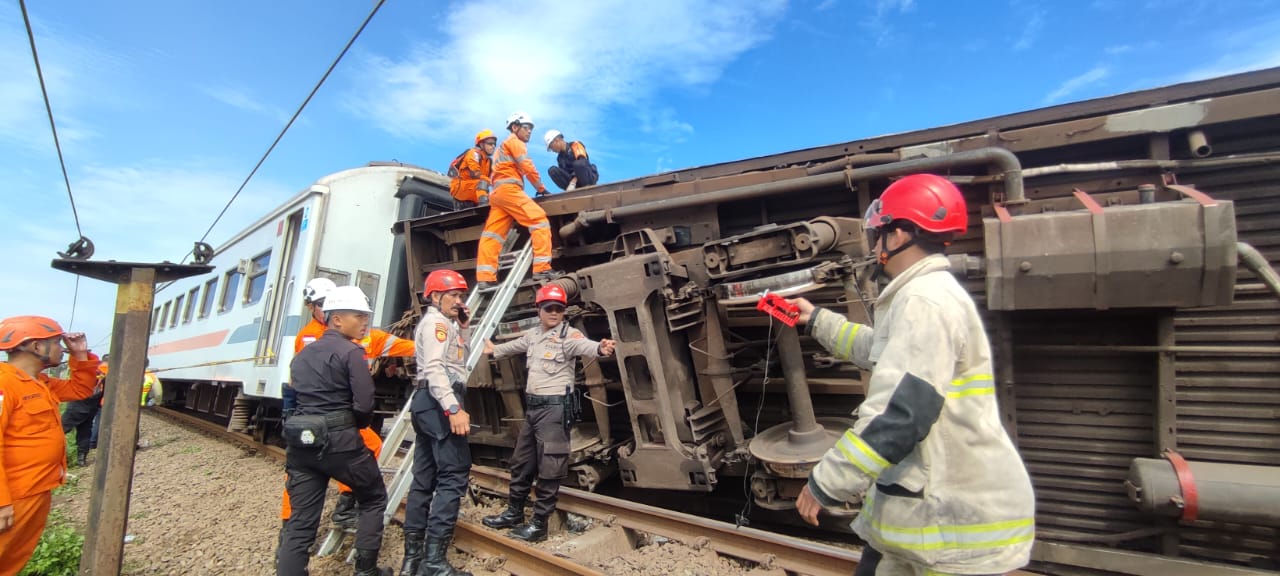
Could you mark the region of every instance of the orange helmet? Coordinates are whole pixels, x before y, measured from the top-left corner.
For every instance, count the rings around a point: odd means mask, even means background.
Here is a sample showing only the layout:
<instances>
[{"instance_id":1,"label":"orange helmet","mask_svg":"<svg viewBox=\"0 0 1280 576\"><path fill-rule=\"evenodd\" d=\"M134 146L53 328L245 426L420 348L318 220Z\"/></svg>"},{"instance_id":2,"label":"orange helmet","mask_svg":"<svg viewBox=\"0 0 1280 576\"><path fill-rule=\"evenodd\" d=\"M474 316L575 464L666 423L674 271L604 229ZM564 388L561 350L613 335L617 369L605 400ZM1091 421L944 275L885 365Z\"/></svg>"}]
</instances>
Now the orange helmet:
<instances>
[{"instance_id":1,"label":"orange helmet","mask_svg":"<svg viewBox=\"0 0 1280 576\"><path fill-rule=\"evenodd\" d=\"M535 304L540 306L545 302L557 302L563 305L567 305L567 299L563 288L556 284L547 284L540 288L536 295Z\"/></svg>"},{"instance_id":2,"label":"orange helmet","mask_svg":"<svg viewBox=\"0 0 1280 576\"><path fill-rule=\"evenodd\" d=\"M427 277L424 284L424 295L429 295L434 292L442 292L456 290L467 290L467 284L462 275L452 270L442 269L431 272Z\"/></svg>"},{"instance_id":3,"label":"orange helmet","mask_svg":"<svg viewBox=\"0 0 1280 576\"><path fill-rule=\"evenodd\" d=\"M484 129L477 133L475 137L475 145L479 146L483 141L491 139L496 142L496 136L492 131L488 129Z\"/></svg>"},{"instance_id":4,"label":"orange helmet","mask_svg":"<svg viewBox=\"0 0 1280 576\"><path fill-rule=\"evenodd\" d=\"M28 340L41 340L60 336L64 334L62 327L55 321L49 318L40 316L16 316L0 321L0 350L10 351Z\"/></svg>"}]
</instances>

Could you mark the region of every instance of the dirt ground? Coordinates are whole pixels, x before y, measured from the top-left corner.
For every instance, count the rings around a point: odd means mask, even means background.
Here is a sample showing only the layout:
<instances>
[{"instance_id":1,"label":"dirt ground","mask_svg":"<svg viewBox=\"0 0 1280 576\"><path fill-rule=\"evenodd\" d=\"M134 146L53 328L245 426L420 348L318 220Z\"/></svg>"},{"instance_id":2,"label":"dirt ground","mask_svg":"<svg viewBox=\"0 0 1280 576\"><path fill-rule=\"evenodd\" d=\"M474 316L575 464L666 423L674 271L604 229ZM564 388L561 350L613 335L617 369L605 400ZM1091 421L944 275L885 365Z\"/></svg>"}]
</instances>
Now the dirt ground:
<instances>
[{"instance_id":1,"label":"dirt ground","mask_svg":"<svg viewBox=\"0 0 1280 576\"><path fill-rule=\"evenodd\" d=\"M123 573L129 575L154 575L265 576L274 574L273 561L280 523L279 512L284 480L283 467L279 462L183 428L146 413L142 419L142 438L148 446L137 454ZM567 523L577 531L558 529L540 547L611 575L720 576L743 574L762 576L778 574L663 539L606 527L591 519L574 517ZM55 497L55 504L83 528L87 518L94 463L92 455L88 467L70 469L69 486ZM386 529L380 564L398 570L404 543L398 524ZM343 554L311 560L312 576L349 575L352 570ZM505 502L483 497L477 504L465 497L461 516L477 524L482 516L500 512ZM484 560L455 551L450 553L454 564L481 576L503 575L507 572L486 570ZM337 493L333 489L326 507L326 519Z\"/></svg>"}]
</instances>

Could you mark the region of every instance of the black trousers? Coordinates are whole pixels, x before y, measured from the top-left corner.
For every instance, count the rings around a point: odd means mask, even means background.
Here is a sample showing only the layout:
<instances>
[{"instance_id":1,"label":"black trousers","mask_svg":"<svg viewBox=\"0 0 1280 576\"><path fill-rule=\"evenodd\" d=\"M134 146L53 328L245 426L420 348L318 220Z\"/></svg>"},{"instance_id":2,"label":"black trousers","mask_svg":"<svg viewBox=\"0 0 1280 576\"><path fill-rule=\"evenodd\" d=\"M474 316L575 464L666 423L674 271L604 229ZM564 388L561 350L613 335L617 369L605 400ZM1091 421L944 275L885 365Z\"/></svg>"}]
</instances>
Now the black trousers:
<instances>
[{"instance_id":1,"label":"black trousers","mask_svg":"<svg viewBox=\"0 0 1280 576\"><path fill-rule=\"evenodd\" d=\"M594 164L589 164L589 170L584 169L577 175L578 181L575 188L581 188L594 185L598 182L598 172ZM574 175L562 169L558 166L553 166L548 169L548 173L552 180L563 190L567 188Z\"/></svg>"},{"instance_id":2,"label":"black trousers","mask_svg":"<svg viewBox=\"0 0 1280 576\"><path fill-rule=\"evenodd\" d=\"M569 437L564 425L564 404L545 404L528 407L525 422L518 437L510 468L511 477L510 488L510 498L515 501L526 501L536 479L536 502L534 506L534 514L545 518L554 512L559 488L568 471Z\"/></svg>"},{"instance_id":3,"label":"black trousers","mask_svg":"<svg viewBox=\"0 0 1280 576\"><path fill-rule=\"evenodd\" d=\"M307 574L308 552L315 540L323 509L325 496L330 480L334 479L351 487L358 506L359 513L355 543L356 548L377 550L381 547L383 532L383 515L387 502L387 493L378 464L371 451L361 444L359 449L339 452L325 452L309 449L288 448L286 453L287 489L292 507L291 517L285 524L278 556L277 574L281 576L303 576ZM353 428L338 433L358 434Z\"/></svg>"},{"instance_id":4,"label":"black trousers","mask_svg":"<svg viewBox=\"0 0 1280 576\"><path fill-rule=\"evenodd\" d=\"M466 491L471 463L470 447L466 437L454 434L450 430L448 419L443 410L426 389L419 389L414 395L411 406L413 426L416 434L413 468L413 479L407 499L404 526L404 531L426 531L428 539L445 540L452 536L458 515L462 496ZM454 392L460 400L464 397L464 386L455 383Z\"/></svg>"},{"instance_id":5,"label":"black trousers","mask_svg":"<svg viewBox=\"0 0 1280 576\"><path fill-rule=\"evenodd\" d=\"M100 408L101 395L97 394L84 399L70 402L62 415L63 434L69 433L72 429L76 430L77 453L82 454L87 454L93 446L91 442L94 435L94 422Z\"/></svg>"}]
</instances>

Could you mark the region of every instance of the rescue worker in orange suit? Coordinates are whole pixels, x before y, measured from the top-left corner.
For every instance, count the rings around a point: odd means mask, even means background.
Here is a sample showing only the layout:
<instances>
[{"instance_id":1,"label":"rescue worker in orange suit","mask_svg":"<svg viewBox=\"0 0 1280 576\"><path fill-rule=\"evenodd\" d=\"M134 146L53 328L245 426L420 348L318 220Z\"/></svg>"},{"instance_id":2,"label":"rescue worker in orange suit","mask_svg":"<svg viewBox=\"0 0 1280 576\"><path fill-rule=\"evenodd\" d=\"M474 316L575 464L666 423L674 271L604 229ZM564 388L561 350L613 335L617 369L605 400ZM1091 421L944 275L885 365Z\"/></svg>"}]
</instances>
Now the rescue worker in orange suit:
<instances>
[{"instance_id":1,"label":"rescue worker in orange suit","mask_svg":"<svg viewBox=\"0 0 1280 576\"><path fill-rule=\"evenodd\" d=\"M284 422L283 433L286 444L287 490L297 509L284 527L277 556L277 575L282 576L306 576L310 548L315 541L328 484L332 478L352 486L360 510L355 538L355 576L391 576L391 570L378 567L377 562L384 531L382 515L387 503L387 492L378 464L356 430L369 426L375 407L374 384L363 349L354 342L366 333L371 311L366 295L356 286L333 288L325 297L323 309L328 329L320 339L304 348L290 363L290 381L297 395L296 412Z\"/></svg>"},{"instance_id":2,"label":"rescue worker in orange suit","mask_svg":"<svg viewBox=\"0 0 1280 576\"><path fill-rule=\"evenodd\" d=\"M322 322L324 296L337 286L327 278L314 278L304 288L303 297L312 314L311 319L295 337L294 347L295 355L306 346L321 337L327 328ZM366 359L370 361L379 357L412 357L415 350L414 341L399 338L380 329L370 329L366 336L355 342L365 349ZM349 526L355 522L357 514L351 488L339 482L339 497L331 517L332 523ZM378 433L369 426L358 430L365 445L378 457L383 443ZM287 522L291 514L291 504L286 490L282 499L281 521ZM290 406L294 403L294 391L286 385L283 396L290 396Z\"/></svg>"},{"instance_id":3,"label":"rescue worker in orange suit","mask_svg":"<svg viewBox=\"0 0 1280 576\"><path fill-rule=\"evenodd\" d=\"M557 166L550 167L548 171L550 177L562 190L571 191L578 187L585 187L595 185L598 181L598 171L596 165L591 163L584 144L579 141L568 142L560 131L552 129L546 132L544 139L548 151L557 153Z\"/></svg>"},{"instance_id":4,"label":"rescue worker in orange suit","mask_svg":"<svg viewBox=\"0 0 1280 576\"><path fill-rule=\"evenodd\" d=\"M46 523L51 503L51 491L63 483L66 473L66 441L61 429L58 407L60 402L86 398L95 392L98 358L90 352L83 333L66 333L53 319L37 316L17 316L0 321L0 351L7 352L7 360L0 364L0 554L0 576L14 576L24 568L34 551ZM70 378L65 380L48 377L41 372L62 363L65 351L70 351Z\"/></svg>"},{"instance_id":5,"label":"rescue worker in orange suit","mask_svg":"<svg viewBox=\"0 0 1280 576\"><path fill-rule=\"evenodd\" d=\"M521 354L527 355L528 376L525 391L526 406L525 423L519 434L510 468L511 476L508 507L503 513L483 518L484 525L498 529L515 527L510 534L515 538L533 543L546 539L549 516L554 512L560 483L568 473L569 430L576 418L573 391L577 358L591 359L612 355L615 343L611 340L593 341L564 321L567 300L564 290L558 284L547 284L538 291L535 299L541 327L525 332L519 339L495 346L486 341L486 352L498 358ZM536 498L532 519L525 524L524 507L536 477Z\"/></svg>"},{"instance_id":6,"label":"rescue worker in orange suit","mask_svg":"<svg viewBox=\"0 0 1280 576\"><path fill-rule=\"evenodd\" d=\"M447 175L451 177L450 192L455 201L455 208L460 209L488 205L492 176L492 157L496 148L497 138L491 130L485 129L475 135L475 147L462 152L451 164Z\"/></svg>"},{"instance_id":7,"label":"rescue worker in orange suit","mask_svg":"<svg viewBox=\"0 0 1280 576\"><path fill-rule=\"evenodd\" d=\"M882 273L892 279L877 297L874 328L848 321L842 314L817 308L803 298L794 300L810 335L839 359L848 360L870 371L865 400L857 409L857 420L812 470L796 504L801 518L816 526L821 509L862 498L861 511L852 528L867 543L855 576L917 576L925 574L1003 574L1028 564L1035 534L1033 490L1026 469L1002 424L996 402L991 350L978 308L951 271L943 249L954 236L966 232L968 219L964 197L949 180L935 175L917 174L896 181L869 207L864 224L873 237Z\"/></svg>"},{"instance_id":8,"label":"rescue worker in orange suit","mask_svg":"<svg viewBox=\"0 0 1280 576\"><path fill-rule=\"evenodd\" d=\"M415 331L417 373L410 407L415 434L413 476L406 505L403 528L406 541L401 576L472 576L448 563L447 554L457 520L462 496L466 490L471 462L469 443L470 419L465 405L466 395L469 312L463 302L467 289L466 280L455 271L442 269L431 272L425 280L423 293L429 305Z\"/></svg>"},{"instance_id":9,"label":"rescue worker in orange suit","mask_svg":"<svg viewBox=\"0 0 1280 576\"><path fill-rule=\"evenodd\" d=\"M77 467L87 466L87 458L89 453L94 447L92 443L95 432L95 421L100 410L103 398L102 385L105 379L108 354L104 355L98 369L98 376L94 393L84 399L68 402L65 410L61 416L64 435L76 430L76 444L77 452L76 463Z\"/></svg>"},{"instance_id":10,"label":"rescue worker in orange suit","mask_svg":"<svg viewBox=\"0 0 1280 576\"><path fill-rule=\"evenodd\" d=\"M496 282L501 249L513 221L529 229L534 255L532 269L535 280L548 281L555 276L551 270L552 248L550 225L544 210L524 192L524 179L528 179L540 196L549 194L541 181L537 169L528 155L527 147L534 125L530 116L523 112L515 112L508 119L507 127L511 134L501 145L498 151L493 174L493 191L490 195L490 211L479 242L476 272L477 289L483 289Z\"/></svg>"}]
</instances>

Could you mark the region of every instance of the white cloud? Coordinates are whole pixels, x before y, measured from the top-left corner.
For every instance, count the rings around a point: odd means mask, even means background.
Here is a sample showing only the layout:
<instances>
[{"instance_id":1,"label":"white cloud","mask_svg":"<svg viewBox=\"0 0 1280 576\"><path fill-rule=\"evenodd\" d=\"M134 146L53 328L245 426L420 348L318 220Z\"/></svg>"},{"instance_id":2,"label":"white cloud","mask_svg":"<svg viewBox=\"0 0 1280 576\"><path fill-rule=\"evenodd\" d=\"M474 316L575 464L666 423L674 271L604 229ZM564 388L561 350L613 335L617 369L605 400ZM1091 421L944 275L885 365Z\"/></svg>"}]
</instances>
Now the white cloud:
<instances>
[{"instance_id":1,"label":"white cloud","mask_svg":"<svg viewBox=\"0 0 1280 576\"><path fill-rule=\"evenodd\" d=\"M1280 66L1280 17L1243 28L1237 31L1214 40L1213 44L1218 45L1221 56L1211 63L1196 68L1179 77L1175 81L1182 82L1198 80Z\"/></svg>"},{"instance_id":2,"label":"white cloud","mask_svg":"<svg viewBox=\"0 0 1280 576\"><path fill-rule=\"evenodd\" d=\"M1023 25L1021 33L1013 46L1014 51L1024 51L1028 49L1037 41L1045 23L1045 11L1041 9L1036 9L1031 14Z\"/></svg>"},{"instance_id":3,"label":"white cloud","mask_svg":"<svg viewBox=\"0 0 1280 576\"><path fill-rule=\"evenodd\" d=\"M516 3L499 0L479 0L452 7L432 42L415 45L406 56L368 55L359 66L354 89L344 97L349 108L395 136L433 140L462 139L485 126L500 132L506 116L515 109L529 112L542 129L554 127L590 136L605 122L616 123L617 112L642 112L663 90L700 89L717 81L727 65L744 52L766 40L785 7L783 0L748 3L690 3L677 0L638 2L615 0L582 3L542 0Z\"/></svg>"},{"instance_id":4,"label":"white cloud","mask_svg":"<svg viewBox=\"0 0 1280 576\"><path fill-rule=\"evenodd\" d=\"M871 11L859 24L868 31L873 38L875 45L881 46L891 41L895 33L895 28L889 19L899 15L911 12L914 8L914 0L871 0Z\"/></svg>"},{"instance_id":5,"label":"white cloud","mask_svg":"<svg viewBox=\"0 0 1280 576\"><path fill-rule=\"evenodd\" d=\"M823 0L813 9L816 11L825 11L835 6L838 0Z\"/></svg>"},{"instance_id":6,"label":"white cloud","mask_svg":"<svg viewBox=\"0 0 1280 576\"><path fill-rule=\"evenodd\" d=\"M1135 48L1129 44L1118 45L1110 46L1105 49L1105 53L1109 55L1119 55L1127 53L1133 50Z\"/></svg>"},{"instance_id":7,"label":"white cloud","mask_svg":"<svg viewBox=\"0 0 1280 576\"><path fill-rule=\"evenodd\" d=\"M1106 79L1110 74L1110 68L1104 65L1098 65L1088 71L1069 79L1065 81L1054 90L1044 97L1043 104L1049 104L1057 102L1086 87Z\"/></svg>"}]
</instances>

